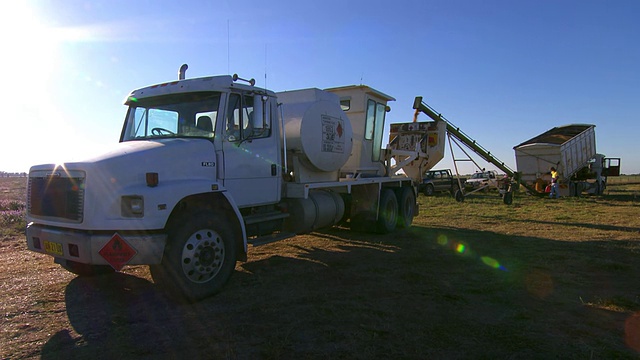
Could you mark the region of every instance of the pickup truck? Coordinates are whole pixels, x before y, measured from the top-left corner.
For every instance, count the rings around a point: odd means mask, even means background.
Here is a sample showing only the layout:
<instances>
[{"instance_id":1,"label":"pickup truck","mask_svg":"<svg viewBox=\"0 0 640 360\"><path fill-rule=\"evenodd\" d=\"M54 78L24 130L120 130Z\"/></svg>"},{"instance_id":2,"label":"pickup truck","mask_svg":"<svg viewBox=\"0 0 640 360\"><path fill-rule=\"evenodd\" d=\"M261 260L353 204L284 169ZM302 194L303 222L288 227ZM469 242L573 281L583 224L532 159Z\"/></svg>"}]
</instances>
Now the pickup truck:
<instances>
[{"instance_id":1,"label":"pickup truck","mask_svg":"<svg viewBox=\"0 0 640 360\"><path fill-rule=\"evenodd\" d=\"M465 188L474 190L482 188L486 188L485 190L492 188L497 188L499 178L497 172L493 170L489 170L487 171L477 172L472 175L470 179L465 182Z\"/></svg>"},{"instance_id":2,"label":"pickup truck","mask_svg":"<svg viewBox=\"0 0 640 360\"><path fill-rule=\"evenodd\" d=\"M431 170L426 172L422 182L419 186L419 191L423 193L424 195L429 196L433 195L437 190L438 192L445 191L450 192L453 196L459 188L458 178L452 174L451 169L444 169L442 170ZM466 179L460 178L460 184L464 185Z\"/></svg>"}]
</instances>

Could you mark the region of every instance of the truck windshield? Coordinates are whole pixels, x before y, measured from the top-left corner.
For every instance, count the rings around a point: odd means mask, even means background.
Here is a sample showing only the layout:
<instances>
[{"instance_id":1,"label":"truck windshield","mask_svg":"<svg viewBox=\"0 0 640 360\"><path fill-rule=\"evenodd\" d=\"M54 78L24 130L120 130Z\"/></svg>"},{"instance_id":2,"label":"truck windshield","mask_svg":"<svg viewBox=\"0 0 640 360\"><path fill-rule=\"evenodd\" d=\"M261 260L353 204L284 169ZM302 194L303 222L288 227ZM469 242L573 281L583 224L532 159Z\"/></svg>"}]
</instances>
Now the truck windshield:
<instances>
[{"instance_id":1,"label":"truck windshield","mask_svg":"<svg viewBox=\"0 0 640 360\"><path fill-rule=\"evenodd\" d=\"M220 102L220 93L214 92L173 94L141 99L130 97L126 102L129 108L121 137L121 141L143 140L152 138L195 137L213 138L215 134L215 128Z\"/></svg>"}]
</instances>

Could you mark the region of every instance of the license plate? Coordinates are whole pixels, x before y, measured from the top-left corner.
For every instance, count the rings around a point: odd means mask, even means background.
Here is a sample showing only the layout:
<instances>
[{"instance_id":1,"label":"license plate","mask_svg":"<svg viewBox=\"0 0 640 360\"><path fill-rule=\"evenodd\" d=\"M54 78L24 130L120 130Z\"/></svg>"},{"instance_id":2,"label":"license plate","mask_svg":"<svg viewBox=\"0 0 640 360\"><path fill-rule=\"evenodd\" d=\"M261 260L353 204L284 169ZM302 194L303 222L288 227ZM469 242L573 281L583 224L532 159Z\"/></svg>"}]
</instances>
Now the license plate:
<instances>
[{"instance_id":1,"label":"license plate","mask_svg":"<svg viewBox=\"0 0 640 360\"><path fill-rule=\"evenodd\" d=\"M62 244L54 242L46 241L44 241L44 248L47 253L49 253L62 256L63 254L63 249Z\"/></svg>"}]
</instances>

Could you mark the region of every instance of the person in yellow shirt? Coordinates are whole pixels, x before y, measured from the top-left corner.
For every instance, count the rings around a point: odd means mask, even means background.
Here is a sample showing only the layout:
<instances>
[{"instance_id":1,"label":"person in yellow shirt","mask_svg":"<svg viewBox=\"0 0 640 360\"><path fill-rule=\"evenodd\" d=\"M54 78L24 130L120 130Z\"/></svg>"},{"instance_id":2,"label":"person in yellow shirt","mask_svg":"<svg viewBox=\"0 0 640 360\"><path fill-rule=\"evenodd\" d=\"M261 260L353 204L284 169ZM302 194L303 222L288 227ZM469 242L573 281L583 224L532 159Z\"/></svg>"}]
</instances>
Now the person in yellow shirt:
<instances>
[{"instance_id":1,"label":"person in yellow shirt","mask_svg":"<svg viewBox=\"0 0 640 360\"><path fill-rule=\"evenodd\" d=\"M550 198L552 198L555 196L556 199L560 197L559 193L558 178L558 174L554 166L550 168L551 176L551 185Z\"/></svg>"}]
</instances>

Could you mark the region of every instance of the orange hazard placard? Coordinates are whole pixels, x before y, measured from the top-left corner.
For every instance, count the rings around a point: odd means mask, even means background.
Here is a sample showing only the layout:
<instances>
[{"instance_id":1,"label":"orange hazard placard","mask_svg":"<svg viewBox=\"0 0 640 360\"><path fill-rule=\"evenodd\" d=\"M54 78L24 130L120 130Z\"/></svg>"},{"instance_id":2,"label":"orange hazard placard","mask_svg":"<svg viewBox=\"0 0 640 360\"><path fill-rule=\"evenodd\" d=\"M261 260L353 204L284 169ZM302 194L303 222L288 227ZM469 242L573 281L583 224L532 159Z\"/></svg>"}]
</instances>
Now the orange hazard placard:
<instances>
[{"instance_id":1,"label":"orange hazard placard","mask_svg":"<svg viewBox=\"0 0 640 360\"><path fill-rule=\"evenodd\" d=\"M132 247L116 232L112 237L103 247L99 252L99 253L116 271L120 271L138 252Z\"/></svg>"}]
</instances>

